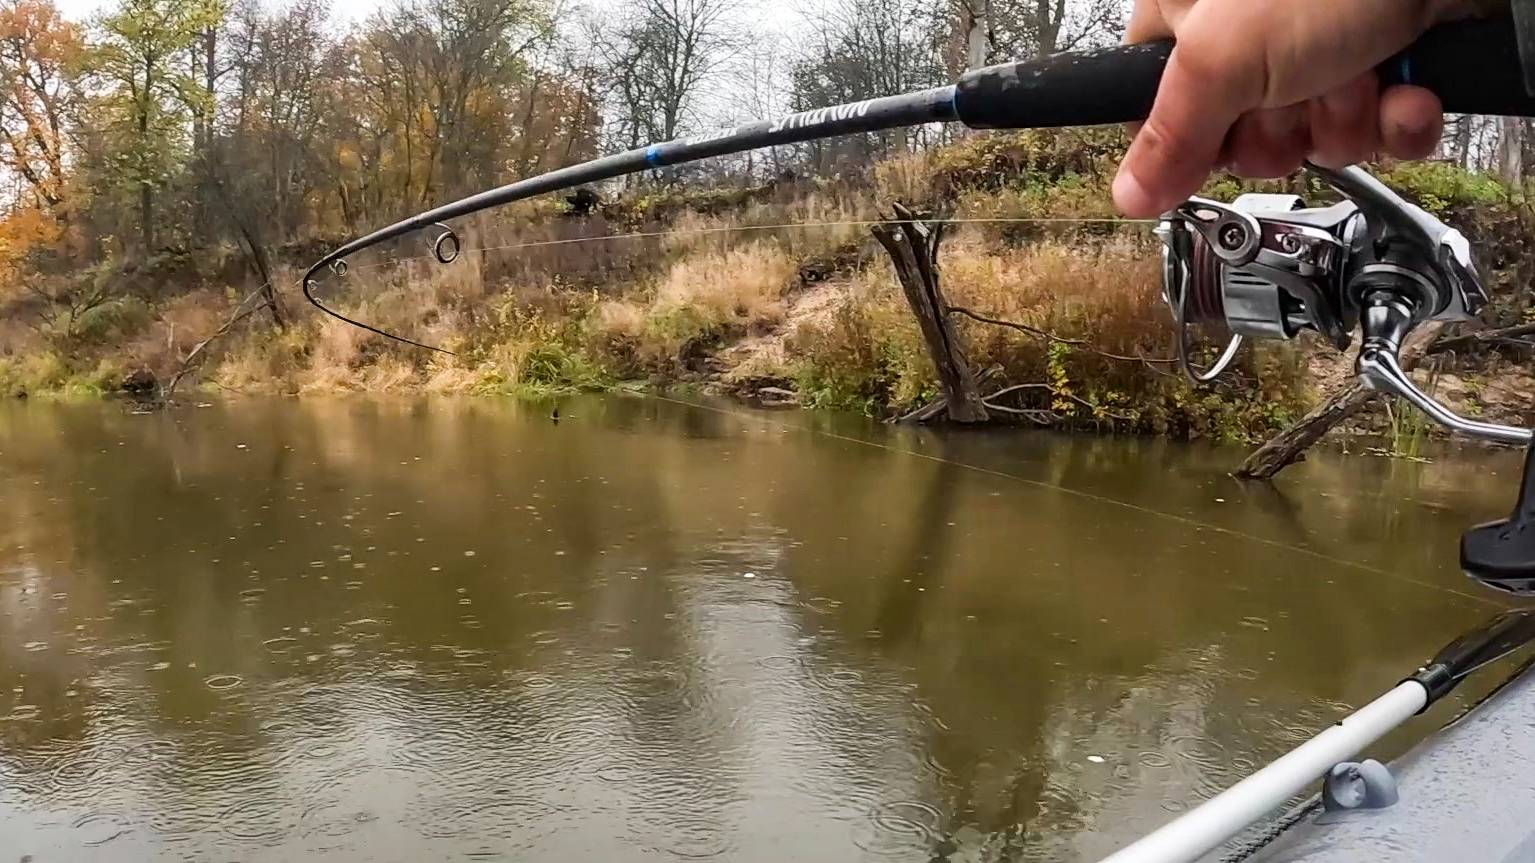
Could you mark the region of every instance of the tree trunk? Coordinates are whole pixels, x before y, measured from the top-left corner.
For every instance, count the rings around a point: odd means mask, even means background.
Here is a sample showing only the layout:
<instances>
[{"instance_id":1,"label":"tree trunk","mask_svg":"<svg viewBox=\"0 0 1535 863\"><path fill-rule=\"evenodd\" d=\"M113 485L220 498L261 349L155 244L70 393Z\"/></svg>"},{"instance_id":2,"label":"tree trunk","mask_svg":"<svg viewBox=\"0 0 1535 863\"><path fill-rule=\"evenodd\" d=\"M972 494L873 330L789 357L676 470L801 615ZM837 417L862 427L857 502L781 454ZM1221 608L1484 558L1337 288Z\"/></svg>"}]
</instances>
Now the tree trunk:
<instances>
[{"instance_id":1,"label":"tree trunk","mask_svg":"<svg viewBox=\"0 0 1535 863\"><path fill-rule=\"evenodd\" d=\"M1473 118L1467 115L1461 115L1456 122L1454 137L1454 156L1463 168L1469 168L1471 163L1471 143Z\"/></svg>"},{"instance_id":2,"label":"tree trunk","mask_svg":"<svg viewBox=\"0 0 1535 863\"><path fill-rule=\"evenodd\" d=\"M520 154L517 160L518 178L529 176L532 170L532 161L534 139L532 134L537 105L543 80L541 72L535 70L528 97L527 108L522 117Z\"/></svg>"},{"instance_id":3,"label":"tree trunk","mask_svg":"<svg viewBox=\"0 0 1535 863\"><path fill-rule=\"evenodd\" d=\"M966 71L975 70L987 65L990 53L991 7L991 0L968 0L965 11L966 37Z\"/></svg>"},{"instance_id":4,"label":"tree trunk","mask_svg":"<svg viewBox=\"0 0 1535 863\"><path fill-rule=\"evenodd\" d=\"M148 180L142 180L140 187L140 201L141 239L146 257L153 254L155 243L155 231L153 211L153 190Z\"/></svg>"},{"instance_id":5,"label":"tree trunk","mask_svg":"<svg viewBox=\"0 0 1535 863\"><path fill-rule=\"evenodd\" d=\"M978 423L989 421L974 375L965 359L947 315L939 284L937 257L942 238L942 224L930 226L920 222L921 217L898 203L895 208L896 217L904 221L896 225L876 225L872 232L889 254L908 303L917 319L930 356L934 363L944 396L949 420L961 423Z\"/></svg>"},{"instance_id":6,"label":"tree trunk","mask_svg":"<svg viewBox=\"0 0 1535 863\"><path fill-rule=\"evenodd\" d=\"M1501 119L1499 142L1499 174L1504 183L1512 188L1518 188L1522 182L1523 174L1522 158L1523 154L1523 120L1515 117L1506 117Z\"/></svg>"},{"instance_id":7,"label":"tree trunk","mask_svg":"<svg viewBox=\"0 0 1535 863\"><path fill-rule=\"evenodd\" d=\"M258 243L242 222L239 227L247 246L252 263L263 282L259 292L275 327L280 330L285 330L288 325L288 313L276 289L272 268L264 246Z\"/></svg>"},{"instance_id":8,"label":"tree trunk","mask_svg":"<svg viewBox=\"0 0 1535 863\"><path fill-rule=\"evenodd\" d=\"M274 273L264 245L257 237L258 230L247 222L243 211L234 206L223 184L215 179L211 187L217 194L222 208L244 243L246 253L262 284L256 291L270 315L273 323L279 330L285 330L289 322L289 315L276 288Z\"/></svg>"},{"instance_id":9,"label":"tree trunk","mask_svg":"<svg viewBox=\"0 0 1535 863\"><path fill-rule=\"evenodd\" d=\"M1377 394L1355 380L1336 393L1298 422L1271 439L1246 459L1233 475L1240 479L1270 479L1287 467L1299 461L1304 453L1338 425L1358 413L1375 400ZM1410 371L1418 365L1444 330L1445 323L1435 322L1419 328L1407 341L1401 353L1400 362L1404 369Z\"/></svg>"},{"instance_id":10,"label":"tree trunk","mask_svg":"<svg viewBox=\"0 0 1535 863\"><path fill-rule=\"evenodd\" d=\"M140 190L139 203L141 226L141 239L143 246L143 252L146 257L153 254L155 242L155 231L153 217L153 191L151 178L144 176L139 176ZM148 147L149 104L142 102L136 106L138 114L139 147Z\"/></svg>"},{"instance_id":11,"label":"tree trunk","mask_svg":"<svg viewBox=\"0 0 1535 863\"><path fill-rule=\"evenodd\" d=\"M211 242L216 238L210 227L213 220L209 205L207 192L214 183L214 153L218 74L217 67L217 29L209 26L202 35L202 65L204 97L206 101L198 110L196 117L195 140L197 148L197 162L203 192L195 203L197 211L197 220L205 242Z\"/></svg>"}]
</instances>

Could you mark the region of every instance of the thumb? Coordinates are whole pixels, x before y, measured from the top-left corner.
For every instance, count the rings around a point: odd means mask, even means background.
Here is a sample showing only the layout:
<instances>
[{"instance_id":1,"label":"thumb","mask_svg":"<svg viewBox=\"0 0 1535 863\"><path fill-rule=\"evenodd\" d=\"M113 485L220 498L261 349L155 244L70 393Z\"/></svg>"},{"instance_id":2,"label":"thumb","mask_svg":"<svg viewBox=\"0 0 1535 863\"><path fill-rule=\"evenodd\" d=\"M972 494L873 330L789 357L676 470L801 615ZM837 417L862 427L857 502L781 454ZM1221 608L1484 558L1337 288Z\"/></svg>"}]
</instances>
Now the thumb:
<instances>
[{"instance_id":1,"label":"thumb","mask_svg":"<svg viewBox=\"0 0 1535 863\"><path fill-rule=\"evenodd\" d=\"M1216 165L1229 130L1243 112L1262 101L1262 80L1253 88L1239 86L1247 71L1196 59L1200 47L1185 40L1172 50L1152 111L1133 139L1112 187L1115 203L1130 218L1150 218L1170 209L1198 190Z\"/></svg>"}]
</instances>

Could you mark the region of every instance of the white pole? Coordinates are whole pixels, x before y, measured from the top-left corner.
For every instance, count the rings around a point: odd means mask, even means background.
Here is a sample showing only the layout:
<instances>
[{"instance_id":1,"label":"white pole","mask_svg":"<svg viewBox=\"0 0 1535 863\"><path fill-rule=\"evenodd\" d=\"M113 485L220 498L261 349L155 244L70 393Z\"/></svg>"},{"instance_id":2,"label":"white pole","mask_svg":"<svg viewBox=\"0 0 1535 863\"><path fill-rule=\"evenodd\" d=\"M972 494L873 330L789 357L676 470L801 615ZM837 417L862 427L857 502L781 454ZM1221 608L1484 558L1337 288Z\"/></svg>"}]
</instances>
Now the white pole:
<instances>
[{"instance_id":1,"label":"white pole","mask_svg":"<svg viewBox=\"0 0 1535 863\"><path fill-rule=\"evenodd\" d=\"M1108 857L1102 863L1192 863L1270 813L1323 776L1336 764L1349 760L1371 744L1418 713L1427 703L1428 690L1417 681L1407 681L1287 754L1178 819Z\"/></svg>"}]
</instances>

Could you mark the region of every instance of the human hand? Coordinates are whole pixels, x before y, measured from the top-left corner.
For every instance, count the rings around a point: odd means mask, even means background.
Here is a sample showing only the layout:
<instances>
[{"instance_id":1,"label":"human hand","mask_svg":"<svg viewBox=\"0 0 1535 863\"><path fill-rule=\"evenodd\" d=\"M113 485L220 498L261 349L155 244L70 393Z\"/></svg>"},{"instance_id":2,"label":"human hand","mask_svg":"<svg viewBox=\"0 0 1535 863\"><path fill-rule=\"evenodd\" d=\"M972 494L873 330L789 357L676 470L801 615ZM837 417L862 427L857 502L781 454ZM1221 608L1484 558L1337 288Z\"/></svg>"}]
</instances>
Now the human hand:
<instances>
[{"instance_id":1,"label":"human hand","mask_svg":"<svg viewBox=\"0 0 1535 863\"><path fill-rule=\"evenodd\" d=\"M1113 185L1114 201L1127 216L1145 218L1167 211L1197 191L1213 170L1223 166L1247 177L1280 177L1297 170L1305 159L1336 168L1365 160L1380 152L1402 159L1425 158L1436 148L1443 130L1442 106L1431 90L1399 85L1382 92L1373 69L1435 24L1471 14L1471 0L1136 0L1126 35L1129 43L1172 37L1177 39L1150 116L1139 126Z\"/></svg>"}]
</instances>

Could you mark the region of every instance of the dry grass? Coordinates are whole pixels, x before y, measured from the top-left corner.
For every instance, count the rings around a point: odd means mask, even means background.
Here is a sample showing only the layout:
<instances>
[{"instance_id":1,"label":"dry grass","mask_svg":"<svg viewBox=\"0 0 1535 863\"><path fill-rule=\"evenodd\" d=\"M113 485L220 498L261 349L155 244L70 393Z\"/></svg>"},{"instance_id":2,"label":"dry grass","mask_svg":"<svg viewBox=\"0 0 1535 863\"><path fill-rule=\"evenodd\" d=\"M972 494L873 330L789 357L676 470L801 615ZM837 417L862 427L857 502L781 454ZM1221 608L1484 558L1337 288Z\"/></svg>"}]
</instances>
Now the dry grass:
<instances>
[{"instance_id":1,"label":"dry grass","mask_svg":"<svg viewBox=\"0 0 1535 863\"><path fill-rule=\"evenodd\" d=\"M653 312L662 315L691 310L708 321L751 328L778 323L782 318L782 295L797 272L797 264L783 249L764 243L755 243L741 248L682 260L673 266L657 287Z\"/></svg>"},{"instance_id":2,"label":"dry grass","mask_svg":"<svg viewBox=\"0 0 1535 863\"><path fill-rule=\"evenodd\" d=\"M1145 243L1126 238L1102 245L1065 245L1049 241L1018 252L1000 252L968 237L951 242L941 270L945 292L951 304L966 307L983 314L1059 332L1069 338L1086 340L1100 350L1124 355L1167 356L1171 345L1171 326L1160 297L1157 251ZM962 324L971 343L980 351L1005 356L1010 346L1022 340L1033 346L1042 345L1041 339L970 322Z\"/></svg>"},{"instance_id":3,"label":"dry grass","mask_svg":"<svg viewBox=\"0 0 1535 863\"><path fill-rule=\"evenodd\" d=\"M612 300L601 302L587 318L588 341L620 373L662 369L686 364L693 349L729 336L763 332L784 322L784 293L796 280L799 264L782 248L768 241L759 241L723 250L706 248L678 259L654 285L648 298Z\"/></svg>"},{"instance_id":4,"label":"dry grass","mask_svg":"<svg viewBox=\"0 0 1535 863\"><path fill-rule=\"evenodd\" d=\"M1156 360L1172 356L1172 328L1160 299L1155 249L1147 243L1127 238L1100 244L1042 242L1021 250L1007 250L988 241L982 231L969 230L949 241L942 262L943 289L950 303L988 317L1020 323L1054 335L1056 340L957 316L957 327L973 367L1000 369L990 390L1017 383L1048 384L1052 389L1031 391L1013 405L1056 412L1065 424L1243 439L1285 421L1304 401L1303 372L1297 351L1280 348L1247 355L1238 368L1247 381L1223 393L1196 391ZM886 265L875 265L858 274L829 322L804 328L788 343L802 397L810 404L876 413L912 408L936 396L934 373L917 328Z\"/></svg>"}]
</instances>

